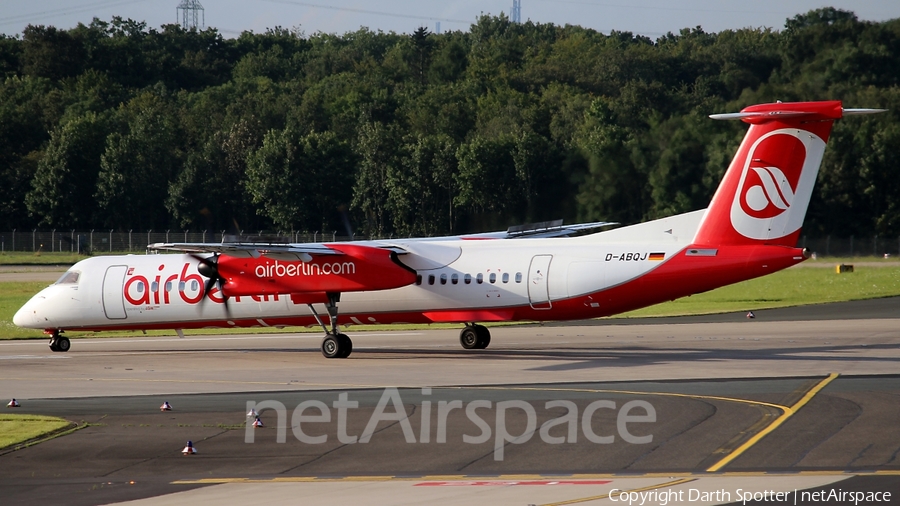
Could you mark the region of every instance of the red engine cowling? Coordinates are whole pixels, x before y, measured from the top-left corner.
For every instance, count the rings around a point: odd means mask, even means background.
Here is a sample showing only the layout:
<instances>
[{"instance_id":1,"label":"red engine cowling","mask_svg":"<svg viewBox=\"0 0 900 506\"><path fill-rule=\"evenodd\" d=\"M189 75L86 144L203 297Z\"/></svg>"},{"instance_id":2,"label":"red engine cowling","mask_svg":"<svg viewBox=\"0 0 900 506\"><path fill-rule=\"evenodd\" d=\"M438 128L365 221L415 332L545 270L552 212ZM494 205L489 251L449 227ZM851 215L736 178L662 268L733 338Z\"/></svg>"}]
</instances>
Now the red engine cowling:
<instances>
[{"instance_id":1,"label":"red engine cowling","mask_svg":"<svg viewBox=\"0 0 900 506\"><path fill-rule=\"evenodd\" d=\"M326 246L343 254L314 256L311 262L273 260L264 256L257 258L239 258L222 255L218 261L218 273L226 281L222 290L227 297L260 295L363 291L392 289L412 284L416 279L416 272L398 261L396 253L386 249L339 243Z\"/></svg>"}]
</instances>

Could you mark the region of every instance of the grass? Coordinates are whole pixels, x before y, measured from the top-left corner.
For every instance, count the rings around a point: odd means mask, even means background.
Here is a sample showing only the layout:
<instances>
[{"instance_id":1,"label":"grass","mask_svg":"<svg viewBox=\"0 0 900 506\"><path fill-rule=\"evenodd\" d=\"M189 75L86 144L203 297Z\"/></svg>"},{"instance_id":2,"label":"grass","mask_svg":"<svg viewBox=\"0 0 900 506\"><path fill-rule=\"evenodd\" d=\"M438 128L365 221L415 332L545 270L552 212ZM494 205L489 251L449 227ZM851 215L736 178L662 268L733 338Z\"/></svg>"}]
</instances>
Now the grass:
<instances>
[{"instance_id":1,"label":"grass","mask_svg":"<svg viewBox=\"0 0 900 506\"><path fill-rule=\"evenodd\" d=\"M720 313L874 298L900 295L900 259L894 258L859 257L855 258L831 258L808 261L797 267L781 271L771 275L720 288L712 291L641 309L613 317L620 318ZM0 282L0 339L20 339L47 338L40 330L21 329L12 324L12 316L30 297L46 286L46 282ZM282 330L274 328L210 329L186 330L187 335L290 332L322 332L319 328L292 327ZM428 325L373 325L353 326L352 330L391 331L417 330L429 328L459 328L452 324ZM143 335L140 331L113 331L100 333L67 332L67 337L111 337ZM863 263L867 265L858 265L854 273L836 274L833 268L838 263ZM173 330L147 331L147 335L175 335ZM806 268L813 264L822 265L824 268Z\"/></svg>"},{"instance_id":2,"label":"grass","mask_svg":"<svg viewBox=\"0 0 900 506\"><path fill-rule=\"evenodd\" d=\"M55 417L26 414L0 414L0 448L4 448L22 443L56 431L70 425L70 421Z\"/></svg>"},{"instance_id":3,"label":"grass","mask_svg":"<svg viewBox=\"0 0 900 506\"><path fill-rule=\"evenodd\" d=\"M743 311L884 297L900 295L900 263L889 261L880 267L857 267L853 273L836 274L832 266L842 261L828 261L832 268L791 268L766 276L738 283L700 294L622 314L618 317L634 317L665 316ZM843 263L853 263L854 259L843 259Z\"/></svg>"},{"instance_id":4,"label":"grass","mask_svg":"<svg viewBox=\"0 0 900 506\"><path fill-rule=\"evenodd\" d=\"M35 253L29 252L20 252L4 252L0 253L0 265L70 265L89 257L73 253L59 252L39 252Z\"/></svg>"}]
</instances>

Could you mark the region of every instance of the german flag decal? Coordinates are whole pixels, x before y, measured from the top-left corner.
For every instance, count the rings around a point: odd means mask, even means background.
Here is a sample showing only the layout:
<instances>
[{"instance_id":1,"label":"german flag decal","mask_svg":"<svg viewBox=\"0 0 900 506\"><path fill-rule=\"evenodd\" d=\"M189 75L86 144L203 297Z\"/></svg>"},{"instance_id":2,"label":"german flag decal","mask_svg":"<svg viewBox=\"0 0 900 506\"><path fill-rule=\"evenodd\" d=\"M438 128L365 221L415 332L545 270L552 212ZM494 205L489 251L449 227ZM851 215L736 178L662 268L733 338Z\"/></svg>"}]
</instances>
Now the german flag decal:
<instances>
[{"instance_id":1,"label":"german flag decal","mask_svg":"<svg viewBox=\"0 0 900 506\"><path fill-rule=\"evenodd\" d=\"M664 260L665 254L663 253L650 253L648 257L648 260L655 261L660 261Z\"/></svg>"}]
</instances>

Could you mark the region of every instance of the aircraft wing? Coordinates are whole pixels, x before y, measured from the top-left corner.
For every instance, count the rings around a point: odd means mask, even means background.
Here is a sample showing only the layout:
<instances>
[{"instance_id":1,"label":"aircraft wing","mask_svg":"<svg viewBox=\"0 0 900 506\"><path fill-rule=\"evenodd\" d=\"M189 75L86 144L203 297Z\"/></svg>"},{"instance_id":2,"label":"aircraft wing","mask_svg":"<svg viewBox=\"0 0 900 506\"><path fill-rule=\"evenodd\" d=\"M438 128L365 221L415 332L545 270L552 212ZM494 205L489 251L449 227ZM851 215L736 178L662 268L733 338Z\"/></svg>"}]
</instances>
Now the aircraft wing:
<instances>
[{"instance_id":1,"label":"aircraft wing","mask_svg":"<svg viewBox=\"0 0 900 506\"><path fill-rule=\"evenodd\" d=\"M468 235L463 236L460 238L474 240L487 239L541 238L566 237L587 230L593 230L612 225L617 225L617 222L596 222L566 225L563 225L563 220L557 220L508 227L507 231L502 231Z\"/></svg>"},{"instance_id":2,"label":"aircraft wing","mask_svg":"<svg viewBox=\"0 0 900 506\"><path fill-rule=\"evenodd\" d=\"M313 244L222 242L224 243L155 243L147 246L147 250L162 251L173 251L198 254L203 253L219 254L241 258L258 258L262 256L278 260L310 262L313 256L326 255L343 255L344 253L323 244ZM410 253L401 245L406 242L427 241L431 242L446 240L475 240L567 237L582 231L595 229L618 224L617 222L596 222L566 225L560 220L556 220L509 227L506 231L502 231L456 236L401 239L388 242L383 240L367 241L358 241L353 244L389 250L399 255Z\"/></svg>"},{"instance_id":3,"label":"aircraft wing","mask_svg":"<svg viewBox=\"0 0 900 506\"><path fill-rule=\"evenodd\" d=\"M148 250L163 251L174 251L188 253L212 253L241 258L258 258L262 256L279 260L310 262L313 256L330 255L343 255L344 253L321 244L281 244L259 243L155 243L147 246Z\"/></svg>"}]
</instances>

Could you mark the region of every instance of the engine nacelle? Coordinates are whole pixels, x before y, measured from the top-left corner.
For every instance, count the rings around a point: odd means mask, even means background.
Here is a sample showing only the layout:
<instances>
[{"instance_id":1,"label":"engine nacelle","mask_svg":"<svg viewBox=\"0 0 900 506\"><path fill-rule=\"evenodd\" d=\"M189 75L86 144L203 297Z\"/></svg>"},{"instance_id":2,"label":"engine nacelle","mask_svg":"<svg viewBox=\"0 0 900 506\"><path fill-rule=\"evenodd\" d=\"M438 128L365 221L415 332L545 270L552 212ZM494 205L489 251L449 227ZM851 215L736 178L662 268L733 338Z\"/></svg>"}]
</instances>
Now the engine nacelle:
<instances>
[{"instance_id":1,"label":"engine nacelle","mask_svg":"<svg viewBox=\"0 0 900 506\"><path fill-rule=\"evenodd\" d=\"M223 294L229 297L259 295L363 291L392 289L412 284L416 279L416 272L400 263L395 252L385 249L341 243L326 245L331 249L343 253L336 255L317 255L309 262L276 260L262 256L255 258L240 258L224 255L218 258L218 275L226 281L222 289Z\"/></svg>"}]
</instances>

